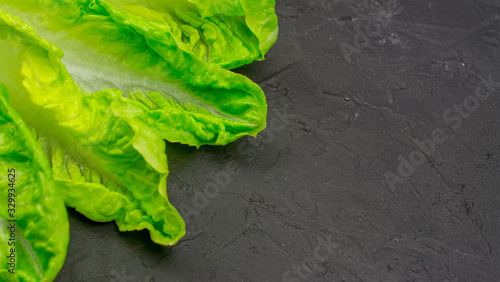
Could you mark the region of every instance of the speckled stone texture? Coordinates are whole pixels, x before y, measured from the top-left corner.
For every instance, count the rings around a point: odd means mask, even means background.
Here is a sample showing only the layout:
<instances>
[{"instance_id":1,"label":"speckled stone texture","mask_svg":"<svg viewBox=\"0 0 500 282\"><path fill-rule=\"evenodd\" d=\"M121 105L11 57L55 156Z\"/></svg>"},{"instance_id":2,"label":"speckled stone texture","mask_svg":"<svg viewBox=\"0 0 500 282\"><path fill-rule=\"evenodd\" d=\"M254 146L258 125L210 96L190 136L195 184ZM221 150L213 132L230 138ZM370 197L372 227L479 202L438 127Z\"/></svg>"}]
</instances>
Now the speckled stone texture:
<instances>
[{"instance_id":1,"label":"speckled stone texture","mask_svg":"<svg viewBox=\"0 0 500 282\"><path fill-rule=\"evenodd\" d=\"M452 1L402 1L277 0L280 31L279 39L264 60L235 70L259 83L268 98L268 128L256 138L246 137L224 147L203 147L199 150L170 143L167 150L171 174L168 181L169 198L187 220L187 235L177 246L169 248L152 244L146 231L120 233L114 223L97 225L70 209L71 238L67 259L57 281L483 281L498 281L500 274L500 168L500 0Z\"/></svg>"}]
</instances>

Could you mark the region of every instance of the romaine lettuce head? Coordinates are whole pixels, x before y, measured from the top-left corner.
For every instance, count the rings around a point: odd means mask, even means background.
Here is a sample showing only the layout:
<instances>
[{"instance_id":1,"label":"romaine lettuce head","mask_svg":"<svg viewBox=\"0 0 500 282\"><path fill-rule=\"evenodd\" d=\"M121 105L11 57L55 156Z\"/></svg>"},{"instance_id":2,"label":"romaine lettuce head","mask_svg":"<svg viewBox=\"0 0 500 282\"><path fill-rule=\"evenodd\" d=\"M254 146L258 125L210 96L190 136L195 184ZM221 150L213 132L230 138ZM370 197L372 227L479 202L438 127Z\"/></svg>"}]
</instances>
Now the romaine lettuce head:
<instances>
[{"instance_id":1,"label":"romaine lettuce head","mask_svg":"<svg viewBox=\"0 0 500 282\"><path fill-rule=\"evenodd\" d=\"M0 280L29 281L52 280L62 266L68 242L68 224L63 202L96 222L115 221L121 231L148 229L153 242L163 245L174 245L185 235L185 224L176 209L169 203L165 187L168 171L164 139L193 146L226 144L244 135L254 136L266 126L267 107L265 97L260 87L245 77L228 70L263 58L276 39L278 29L273 0L158 0L30 0L22 1L0 0L0 168L5 172L0 178L2 194L0 200L7 203L5 190L9 181L6 170L12 168L19 172L17 217L19 229L19 275L9 277L5 263L0 269ZM0 231L0 253L3 257L10 251L5 248L8 234ZM10 215L0 210L0 225L5 225Z\"/></svg>"},{"instance_id":2,"label":"romaine lettuce head","mask_svg":"<svg viewBox=\"0 0 500 282\"><path fill-rule=\"evenodd\" d=\"M8 58L9 72L2 75L2 79L6 78L12 104L22 117L36 133L38 141L44 149L52 165L53 177L66 204L95 221L115 221L121 231L148 229L154 242L164 245L174 245L185 233L184 221L168 201L165 188L168 171L164 140L148 128L147 121L146 107L137 101L122 97L122 93L115 89L101 91L91 94L83 93L70 76L61 62L62 52L55 46L39 37L30 26L20 20L0 10L0 40L3 39L1 53L3 58Z\"/></svg>"}]
</instances>

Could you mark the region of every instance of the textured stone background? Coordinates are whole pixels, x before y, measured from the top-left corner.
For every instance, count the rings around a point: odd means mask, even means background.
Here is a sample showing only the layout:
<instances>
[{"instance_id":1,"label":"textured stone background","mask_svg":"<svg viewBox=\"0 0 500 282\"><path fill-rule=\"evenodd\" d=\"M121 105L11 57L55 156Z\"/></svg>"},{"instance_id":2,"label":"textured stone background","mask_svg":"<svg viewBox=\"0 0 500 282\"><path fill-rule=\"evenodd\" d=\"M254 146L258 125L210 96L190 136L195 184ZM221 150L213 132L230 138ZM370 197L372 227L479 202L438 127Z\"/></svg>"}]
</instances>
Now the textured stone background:
<instances>
[{"instance_id":1,"label":"textured stone background","mask_svg":"<svg viewBox=\"0 0 500 282\"><path fill-rule=\"evenodd\" d=\"M500 142L500 0L455 1L295 0L277 0L281 36L265 60L236 70L260 84L269 100L268 128L256 139L249 137L223 147L204 147L198 150L178 145L168 145L170 171L168 193L187 221L187 234L180 244L171 248L158 246L150 242L147 232L120 233L114 224L95 224L70 210L71 238L67 259L57 281L359 281L494 281L500 278L499 148ZM427 141L424 147L416 145L434 135L436 141Z\"/></svg>"}]
</instances>

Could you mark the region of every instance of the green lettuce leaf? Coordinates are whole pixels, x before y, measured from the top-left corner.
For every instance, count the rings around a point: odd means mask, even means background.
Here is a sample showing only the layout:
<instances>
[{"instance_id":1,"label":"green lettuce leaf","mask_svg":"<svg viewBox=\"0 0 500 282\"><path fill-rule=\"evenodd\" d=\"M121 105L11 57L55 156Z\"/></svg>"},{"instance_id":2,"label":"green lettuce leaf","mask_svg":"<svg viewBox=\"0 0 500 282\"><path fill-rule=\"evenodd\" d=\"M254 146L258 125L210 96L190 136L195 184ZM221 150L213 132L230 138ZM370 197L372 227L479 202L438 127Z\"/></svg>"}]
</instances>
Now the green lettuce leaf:
<instances>
[{"instance_id":1,"label":"green lettuce leaf","mask_svg":"<svg viewBox=\"0 0 500 282\"><path fill-rule=\"evenodd\" d=\"M183 50L194 54L199 58L212 64L216 64L228 69L235 68L251 62L257 59L261 60L276 40L278 31L277 17L274 11L275 1L271 0L262 1L250 0L191 0L157 1L112 0L108 2L118 8L131 14L140 16L149 21L167 29L178 45Z\"/></svg>"},{"instance_id":2,"label":"green lettuce leaf","mask_svg":"<svg viewBox=\"0 0 500 282\"><path fill-rule=\"evenodd\" d=\"M55 46L38 36L32 28L21 20L0 10L0 57L7 60L8 65L0 67L0 80L4 79L11 96L12 105L33 130L51 162L53 173L53 177L66 204L72 207L94 221L115 221L121 231L148 229L153 241L163 245L173 245L185 234L185 224L179 214L169 202L166 193L166 180L168 173L167 159L165 153L165 143L162 138L148 128L148 116L144 105L134 100L122 96L122 92L116 89L105 90L90 94L82 91L74 81L61 62L62 52Z\"/></svg>"},{"instance_id":3,"label":"green lettuce leaf","mask_svg":"<svg viewBox=\"0 0 500 282\"><path fill-rule=\"evenodd\" d=\"M64 50L63 62L79 87L90 93L117 88L123 91L128 99L135 100L146 107L147 126L161 137L171 142L178 142L194 146L227 144L245 135L256 136L266 125L267 107L265 97L260 87L245 77L227 70L263 57L276 39L277 24L273 1L204 1L200 0L182 1L142 1L56 0L46 1L38 0L16 1L0 0L3 8L32 25L40 35Z\"/></svg>"},{"instance_id":4,"label":"green lettuce leaf","mask_svg":"<svg viewBox=\"0 0 500 282\"><path fill-rule=\"evenodd\" d=\"M9 95L4 85L0 84L0 200L2 208L0 208L0 255L2 262L0 269L0 281L50 281L54 279L64 263L69 239L69 228L66 210L64 203L57 190L48 161L42 149L33 136L31 131L16 112L11 107L8 102ZM15 236L15 241L11 235L11 230ZM14 261L9 257L14 257Z\"/></svg>"}]
</instances>

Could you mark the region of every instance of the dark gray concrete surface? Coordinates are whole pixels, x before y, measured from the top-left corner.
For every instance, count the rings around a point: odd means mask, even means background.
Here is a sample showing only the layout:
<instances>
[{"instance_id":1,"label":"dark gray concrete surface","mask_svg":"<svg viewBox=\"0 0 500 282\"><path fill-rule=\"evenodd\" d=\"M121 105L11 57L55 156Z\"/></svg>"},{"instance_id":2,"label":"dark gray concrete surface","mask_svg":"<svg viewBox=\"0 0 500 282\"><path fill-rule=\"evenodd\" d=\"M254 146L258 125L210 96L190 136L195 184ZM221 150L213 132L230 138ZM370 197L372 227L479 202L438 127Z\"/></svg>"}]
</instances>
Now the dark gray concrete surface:
<instances>
[{"instance_id":1,"label":"dark gray concrete surface","mask_svg":"<svg viewBox=\"0 0 500 282\"><path fill-rule=\"evenodd\" d=\"M260 84L269 100L268 128L256 138L246 137L224 147L203 147L199 150L174 144L167 148L170 170L168 192L173 204L180 209L187 223L187 235L177 246L169 248L152 244L146 231L120 233L114 223L97 225L70 209L71 238L67 259L57 281L426 281L500 281L500 210L499 206L500 156L500 0L450 1L400 1L278 0L276 8L280 27L280 38L264 60L236 70Z\"/></svg>"}]
</instances>

